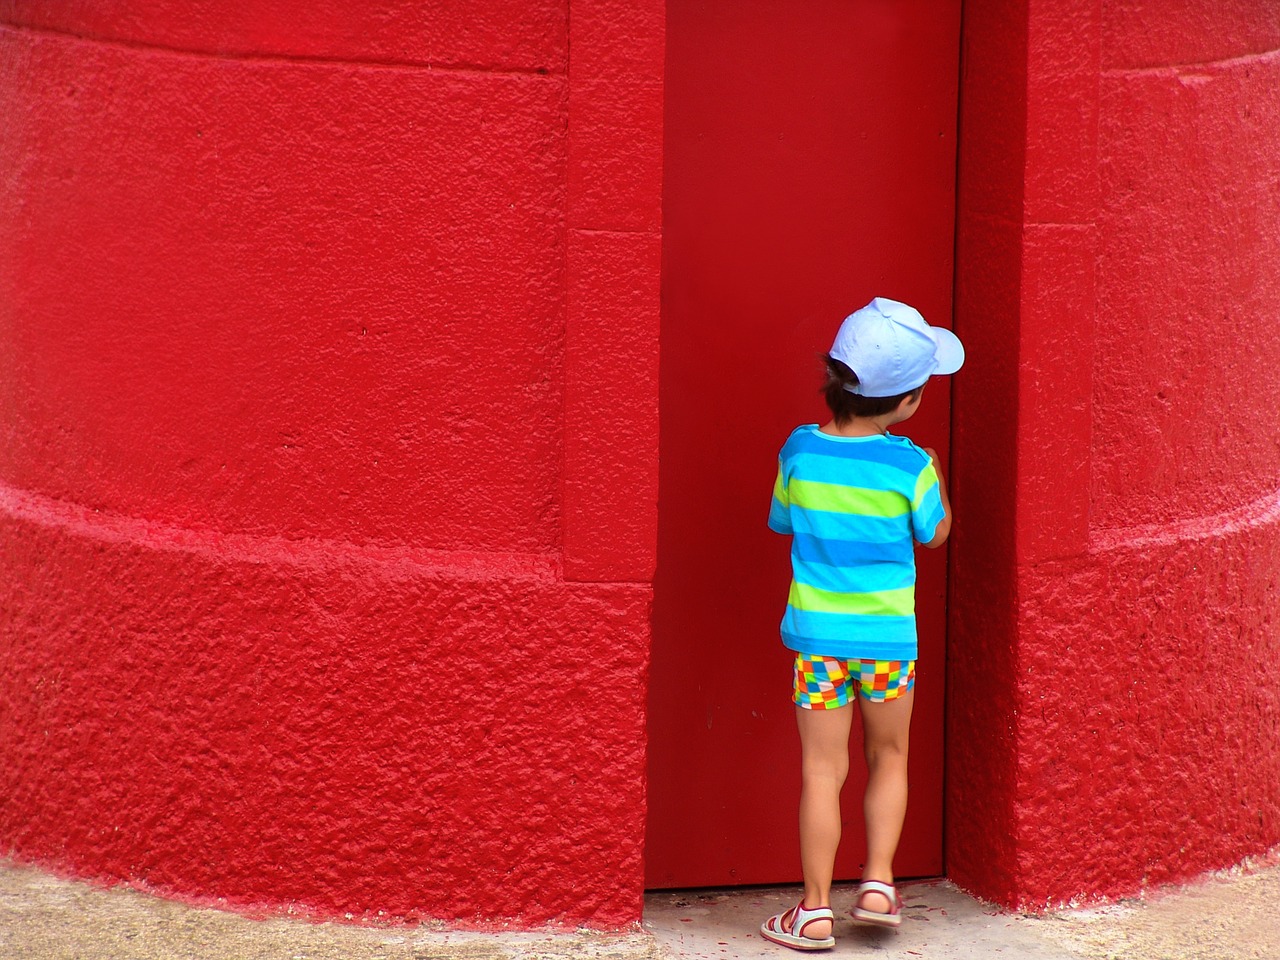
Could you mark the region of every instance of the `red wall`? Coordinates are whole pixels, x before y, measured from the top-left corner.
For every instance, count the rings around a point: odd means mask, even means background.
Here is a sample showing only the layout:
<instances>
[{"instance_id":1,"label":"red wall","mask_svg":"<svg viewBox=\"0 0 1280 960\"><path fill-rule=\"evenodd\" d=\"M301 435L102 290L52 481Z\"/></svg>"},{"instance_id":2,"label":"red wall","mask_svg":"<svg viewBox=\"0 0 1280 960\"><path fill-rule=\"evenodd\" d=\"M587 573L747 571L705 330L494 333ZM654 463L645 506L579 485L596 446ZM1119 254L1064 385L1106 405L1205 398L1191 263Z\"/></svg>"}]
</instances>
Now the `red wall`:
<instances>
[{"instance_id":1,"label":"red wall","mask_svg":"<svg viewBox=\"0 0 1280 960\"><path fill-rule=\"evenodd\" d=\"M181 895L321 913L621 925L639 918L644 800L644 708L657 490L657 336L661 192L662 8L655 3L485 1L454 17L400 1L367 13L336 1L233 13L218 4L0 2L0 747L0 846L48 867ZM1126 892L1227 864L1280 842L1280 508L1277 409L1277 86L1280 15L1264 0L1098 3L1003 0L965 10L955 324L971 357L954 390L947 871L976 893L1024 907Z\"/></svg>"},{"instance_id":2,"label":"red wall","mask_svg":"<svg viewBox=\"0 0 1280 960\"><path fill-rule=\"evenodd\" d=\"M639 918L644 799L644 681L656 520L657 344L663 22L658 4L577 3L492 1L426 14L419 3L264 5L247 15L235 4L1 2L0 12L0 568L0 846L54 868L183 895L346 913L619 925Z\"/></svg>"},{"instance_id":3,"label":"red wall","mask_svg":"<svg viewBox=\"0 0 1280 960\"><path fill-rule=\"evenodd\" d=\"M967 13L962 109L956 329L971 357L955 386L953 583L951 595L948 870L957 883L1003 903L1032 908L1080 898L1120 895L1230 864L1280 841L1280 446L1277 441L1280 287L1280 158L1274 136L1280 125L1280 11L1264 0L1183 0L1177 3L970 4Z\"/></svg>"}]
</instances>

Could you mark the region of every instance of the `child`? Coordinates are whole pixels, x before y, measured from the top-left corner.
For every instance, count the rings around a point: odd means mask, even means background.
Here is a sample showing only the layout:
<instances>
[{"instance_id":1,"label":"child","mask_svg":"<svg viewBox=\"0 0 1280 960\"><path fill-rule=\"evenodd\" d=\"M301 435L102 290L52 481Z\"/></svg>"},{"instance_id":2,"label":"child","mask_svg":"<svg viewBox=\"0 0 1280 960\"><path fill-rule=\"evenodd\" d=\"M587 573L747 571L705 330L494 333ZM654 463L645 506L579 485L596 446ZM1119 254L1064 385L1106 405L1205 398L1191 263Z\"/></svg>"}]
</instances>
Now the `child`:
<instances>
[{"instance_id":1,"label":"child","mask_svg":"<svg viewBox=\"0 0 1280 960\"><path fill-rule=\"evenodd\" d=\"M899 926L901 903L894 886L892 864L906 811L908 734L913 704L917 642L914 609L915 570L913 540L931 548L943 545L950 531L951 511L936 454L887 431L915 414L929 376L956 373L965 358L960 341L948 330L929 326L915 309L880 297L844 319L828 357L825 396L834 418L823 426L797 427L782 448L769 521L771 529L792 536L793 581L781 629L783 643L795 653L793 690L802 752L800 831L804 897L796 907L766 920L760 930L768 940L803 951L834 947L830 893L841 826L839 798L846 775L854 698L861 712L868 779L864 800L868 857L852 913L856 920L891 927Z\"/></svg>"}]
</instances>

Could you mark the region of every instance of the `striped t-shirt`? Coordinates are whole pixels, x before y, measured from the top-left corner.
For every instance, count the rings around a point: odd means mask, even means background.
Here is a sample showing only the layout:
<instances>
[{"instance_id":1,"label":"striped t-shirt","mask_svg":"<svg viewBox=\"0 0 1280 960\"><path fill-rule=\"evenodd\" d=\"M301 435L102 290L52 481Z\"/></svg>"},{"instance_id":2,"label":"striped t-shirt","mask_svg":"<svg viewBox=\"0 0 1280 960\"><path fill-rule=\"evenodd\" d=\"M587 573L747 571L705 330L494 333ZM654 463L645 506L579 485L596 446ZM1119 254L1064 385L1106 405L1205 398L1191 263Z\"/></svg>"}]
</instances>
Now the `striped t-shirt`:
<instances>
[{"instance_id":1,"label":"striped t-shirt","mask_svg":"<svg viewBox=\"0 0 1280 960\"><path fill-rule=\"evenodd\" d=\"M928 455L907 438L894 436L838 437L820 432L816 424L797 427L782 448L768 524L776 532L793 535L792 554L793 580L781 629L784 645L798 652L848 659L915 660L917 655L914 591L916 577L913 540L929 542L944 515L936 472Z\"/></svg>"}]
</instances>

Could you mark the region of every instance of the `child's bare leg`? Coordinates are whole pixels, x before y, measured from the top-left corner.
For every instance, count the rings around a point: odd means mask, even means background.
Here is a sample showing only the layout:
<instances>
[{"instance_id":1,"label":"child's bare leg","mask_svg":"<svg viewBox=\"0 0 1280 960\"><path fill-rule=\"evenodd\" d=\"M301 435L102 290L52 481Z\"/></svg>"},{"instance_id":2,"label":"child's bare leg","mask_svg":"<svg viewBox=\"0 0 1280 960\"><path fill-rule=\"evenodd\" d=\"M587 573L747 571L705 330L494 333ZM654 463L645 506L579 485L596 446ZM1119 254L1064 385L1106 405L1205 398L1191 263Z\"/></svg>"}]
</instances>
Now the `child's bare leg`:
<instances>
[{"instance_id":1,"label":"child's bare leg","mask_svg":"<svg viewBox=\"0 0 1280 960\"><path fill-rule=\"evenodd\" d=\"M853 714L851 707L847 705L833 709L809 709L795 707L802 749L802 788L800 804L800 831L802 867L805 884L804 905L809 908L829 906L835 859L841 833L840 794L848 771L848 746ZM828 921L817 921L808 928L807 935L820 939L830 936L831 926Z\"/></svg>"},{"instance_id":2,"label":"child's bare leg","mask_svg":"<svg viewBox=\"0 0 1280 960\"><path fill-rule=\"evenodd\" d=\"M864 751L868 767L868 781L864 797L864 811L867 840L867 857L863 879L893 883L893 860L900 838L907 805L908 789L907 765L910 722L914 700L914 689L895 700L875 703L859 697L864 735ZM885 912L893 908L886 897L878 893L867 893L861 899L860 906L870 911Z\"/></svg>"}]
</instances>

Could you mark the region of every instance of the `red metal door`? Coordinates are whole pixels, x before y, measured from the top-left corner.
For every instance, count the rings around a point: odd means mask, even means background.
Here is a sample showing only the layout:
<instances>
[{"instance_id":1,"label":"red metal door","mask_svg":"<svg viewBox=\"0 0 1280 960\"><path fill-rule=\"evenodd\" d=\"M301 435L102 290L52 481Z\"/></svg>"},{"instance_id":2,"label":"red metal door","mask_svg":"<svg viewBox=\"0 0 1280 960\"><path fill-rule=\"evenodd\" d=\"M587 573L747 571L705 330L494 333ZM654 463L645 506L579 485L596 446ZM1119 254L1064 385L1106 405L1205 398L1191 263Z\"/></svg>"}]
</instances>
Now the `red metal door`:
<instances>
[{"instance_id":1,"label":"red metal door","mask_svg":"<svg viewBox=\"0 0 1280 960\"><path fill-rule=\"evenodd\" d=\"M785 882L799 879L796 818L799 784L798 746L790 697L790 657L777 636L788 585L788 542L764 526L779 447L793 426L823 419L818 363L843 315L877 295L907 300L935 324L950 325L960 4L955 0L672 0L668 4L663 281L661 491L651 684L647 884L653 888ZM900 877L939 875L942 870L942 739L945 555L922 550L918 594L921 655L911 763L912 795L897 867ZM860 873L862 763L856 759L846 791L845 838L836 875L853 879ZM946 388L938 383L904 432L946 456L949 406Z\"/></svg>"}]
</instances>

